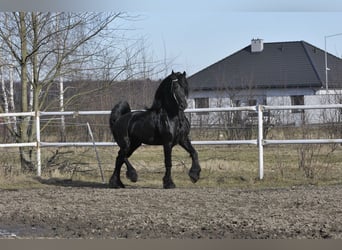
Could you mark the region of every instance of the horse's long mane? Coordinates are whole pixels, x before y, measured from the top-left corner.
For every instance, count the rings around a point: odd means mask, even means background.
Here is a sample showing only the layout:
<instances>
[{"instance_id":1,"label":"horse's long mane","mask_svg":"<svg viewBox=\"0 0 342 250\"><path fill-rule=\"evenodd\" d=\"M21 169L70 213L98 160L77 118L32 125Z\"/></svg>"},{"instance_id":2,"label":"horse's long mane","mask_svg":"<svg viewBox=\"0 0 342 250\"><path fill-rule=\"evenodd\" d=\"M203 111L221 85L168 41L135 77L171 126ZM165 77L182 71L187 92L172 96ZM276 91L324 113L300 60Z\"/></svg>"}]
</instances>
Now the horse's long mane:
<instances>
[{"instance_id":1,"label":"horse's long mane","mask_svg":"<svg viewBox=\"0 0 342 250\"><path fill-rule=\"evenodd\" d=\"M184 72L183 74L179 72L175 73L172 70L172 73L162 81L155 93L154 100L151 107L147 109L159 112L162 108L169 112L174 113L178 113L179 109L184 110L187 105L186 98L188 95L188 84L185 77L186 73Z\"/></svg>"}]
</instances>

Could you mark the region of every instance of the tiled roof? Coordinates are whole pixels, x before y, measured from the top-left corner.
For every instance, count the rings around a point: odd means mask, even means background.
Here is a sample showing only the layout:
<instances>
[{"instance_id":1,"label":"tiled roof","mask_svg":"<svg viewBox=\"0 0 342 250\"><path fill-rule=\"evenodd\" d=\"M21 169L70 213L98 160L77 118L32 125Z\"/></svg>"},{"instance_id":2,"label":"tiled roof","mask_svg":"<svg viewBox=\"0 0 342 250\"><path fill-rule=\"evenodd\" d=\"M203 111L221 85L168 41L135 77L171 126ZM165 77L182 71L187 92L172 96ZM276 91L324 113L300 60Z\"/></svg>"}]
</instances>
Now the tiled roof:
<instances>
[{"instance_id":1,"label":"tiled roof","mask_svg":"<svg viewBox=\"0 0 342 250\"><path fill-rule=\"evenodd\" d=\"M189 79L190 90L229 89L260 88L294 88L307 87L318 88L325 87L325 60L324 51L304 41L289 42L264 43L263 51L259 52L251 52L251 46L248 46L237 52L213 64L193 75ZM342 88L342 60L328 53L328 68L330 68L328 82L330 88Z\"/></svg>"}]
</instances>

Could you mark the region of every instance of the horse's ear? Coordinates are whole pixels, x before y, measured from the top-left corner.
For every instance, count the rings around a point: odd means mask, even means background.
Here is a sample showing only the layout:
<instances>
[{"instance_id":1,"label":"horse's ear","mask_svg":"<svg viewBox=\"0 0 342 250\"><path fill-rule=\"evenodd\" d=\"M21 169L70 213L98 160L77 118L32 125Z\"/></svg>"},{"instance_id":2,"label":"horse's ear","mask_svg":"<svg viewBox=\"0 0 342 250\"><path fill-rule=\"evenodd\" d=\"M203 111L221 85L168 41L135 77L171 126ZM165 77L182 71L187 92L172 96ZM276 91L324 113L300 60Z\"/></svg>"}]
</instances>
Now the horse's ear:
<instances>
[{"instance_id":1,"label":"horse's ear","mask_svg":"<svg viewBox=\"0 0 342 250\"><path fill-rule=\"evenodd\" d=\"M186 76L186 72L184 70L183 75L185 78Z\"/></svg>"},{"instance_id":2,"label":"horse's ear","mask_svg":"<svg viewBox=\"0 0 342 250\"><path fill-rule=\"evenodd\" d=\"M173 75L174 73L173 69L171 74Z\"/></svg>"}]
</instances>

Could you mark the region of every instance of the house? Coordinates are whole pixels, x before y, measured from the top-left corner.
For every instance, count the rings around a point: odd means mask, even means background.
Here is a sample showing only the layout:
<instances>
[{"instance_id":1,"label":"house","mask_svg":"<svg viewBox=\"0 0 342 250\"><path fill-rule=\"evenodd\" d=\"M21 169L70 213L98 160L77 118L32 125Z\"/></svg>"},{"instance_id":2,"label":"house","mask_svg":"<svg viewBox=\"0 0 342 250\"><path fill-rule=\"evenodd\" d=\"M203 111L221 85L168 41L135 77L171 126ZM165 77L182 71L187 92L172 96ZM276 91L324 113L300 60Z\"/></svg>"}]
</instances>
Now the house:
<instances>
[{"instance_id":1,"label":"house","mask_svg":"<svg viewBox=\"0 0 342 250\"><path fill-rule=\"evenodd\" d=\"M225 107L234 106L252 106L260 104L269 105L304 105L338 103L342 103L342 60L331 54L304 41L264 43L262 39L252 39L250 45L223 59L211 65L189 77L190 94L189 99L189 108ZM307 110L289 110L281 115L271 112L272 118L279 123L301 123L305 121L312 123L317 123L331 119L335 119L335 113L331 113L331 117L321 117L319 111ZM215 119L206 113L201 115L199 113L191 118L193 123L202 122L206 119L208 123ZM327 62L327 80L326 77L325 62Z\"/></svg>"}]
</instances>

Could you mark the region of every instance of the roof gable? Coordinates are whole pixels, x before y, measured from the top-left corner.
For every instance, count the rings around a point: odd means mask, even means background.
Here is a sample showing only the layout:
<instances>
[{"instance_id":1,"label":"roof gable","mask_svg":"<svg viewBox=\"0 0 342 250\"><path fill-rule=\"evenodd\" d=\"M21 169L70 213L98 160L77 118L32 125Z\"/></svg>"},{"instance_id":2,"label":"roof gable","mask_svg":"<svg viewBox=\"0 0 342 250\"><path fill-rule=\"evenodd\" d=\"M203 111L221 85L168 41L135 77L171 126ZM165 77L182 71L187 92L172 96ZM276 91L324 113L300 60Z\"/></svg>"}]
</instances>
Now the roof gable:
<instances>
[{"instance_id":1,"label":"roof gable","mask_svg":"<svg viewBox=\"0 0 342 250\"><path fill-rule=\"evenodd\" d=\"M193 75L189 79L190 90L209 89L234 89L257 88L276 88L307 87L320 88L325 86L324 55L324 51L310 44L303 41L289 42L265 43L262 52L252 52L250 45L231 55L213 64ZM341 75L342 64L340 59L328 53L328 66L331 70L329 72L329 86L342 86Z\"/></svg>"}]
</instances>

